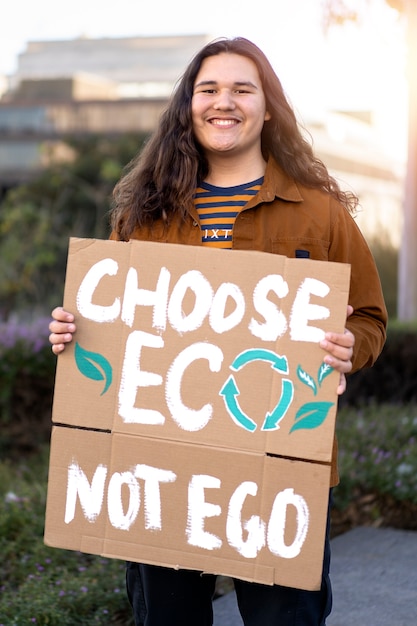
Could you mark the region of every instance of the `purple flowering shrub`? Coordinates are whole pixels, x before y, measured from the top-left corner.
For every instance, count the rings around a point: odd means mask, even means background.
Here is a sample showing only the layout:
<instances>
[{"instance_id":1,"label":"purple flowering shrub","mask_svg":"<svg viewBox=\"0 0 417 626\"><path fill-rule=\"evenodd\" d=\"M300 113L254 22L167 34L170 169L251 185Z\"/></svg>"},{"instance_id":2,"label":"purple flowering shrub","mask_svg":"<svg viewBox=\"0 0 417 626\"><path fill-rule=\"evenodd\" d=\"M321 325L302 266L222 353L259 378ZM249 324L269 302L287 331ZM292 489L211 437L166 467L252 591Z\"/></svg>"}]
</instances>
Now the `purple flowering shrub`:
<instances>
[{"instance_id":1,"label":"purple flowering shrub","mask_svg":"<svg viewBox=\"0 0 417 626\"><path fill-rule=\"evenodd\" d=\"M49 333L48 325L51 317L40 317L30 322L26 322L13 319L7 322L0 323L0 353L1 357L9 351L19 346L24 354L25 350L28 356L38 354L47 346L49 347L48 337Z\"/></svg>"},{"instance_id":2,"label":"purple flowering shrub","mask_svg":"<svg viewBox=\"0 0 417 626\"><path fill-rule=\"evenodd\" d=\"M51 351L48 339L49 333L48 327L50 318L42 317L29 322L14 320L0 323L0 424L3 432L0 441L0 453L4 450L12 451L20 447L24 449L34 449L49 435L50 425L50 416L56 360Z\"/></svg>"}]
</instances>

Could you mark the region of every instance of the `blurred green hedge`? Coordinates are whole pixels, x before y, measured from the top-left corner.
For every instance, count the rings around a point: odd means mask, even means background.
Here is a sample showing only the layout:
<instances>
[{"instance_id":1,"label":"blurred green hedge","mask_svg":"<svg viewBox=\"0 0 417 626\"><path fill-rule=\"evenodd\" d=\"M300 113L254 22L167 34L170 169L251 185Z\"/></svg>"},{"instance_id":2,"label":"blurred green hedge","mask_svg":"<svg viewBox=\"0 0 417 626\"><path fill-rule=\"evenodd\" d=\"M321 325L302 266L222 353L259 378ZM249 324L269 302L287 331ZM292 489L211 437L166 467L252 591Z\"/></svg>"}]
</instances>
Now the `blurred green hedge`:
<instances>
[{"instance_id":1,"label":"blurred green hedge","mask_svg":"<svg viewBox=\"0 0 417 626\"><path fill-rule=\"evenodd\" d=\"M388 328L387 341L379 358L372 368L366 368L348 377L346 393L340 398L340 406L348 406L353 407L366 406L370 404L408 404L412 402L417 402L417 327L403 327L395 325Z\"/></svg>"}]
</instances>

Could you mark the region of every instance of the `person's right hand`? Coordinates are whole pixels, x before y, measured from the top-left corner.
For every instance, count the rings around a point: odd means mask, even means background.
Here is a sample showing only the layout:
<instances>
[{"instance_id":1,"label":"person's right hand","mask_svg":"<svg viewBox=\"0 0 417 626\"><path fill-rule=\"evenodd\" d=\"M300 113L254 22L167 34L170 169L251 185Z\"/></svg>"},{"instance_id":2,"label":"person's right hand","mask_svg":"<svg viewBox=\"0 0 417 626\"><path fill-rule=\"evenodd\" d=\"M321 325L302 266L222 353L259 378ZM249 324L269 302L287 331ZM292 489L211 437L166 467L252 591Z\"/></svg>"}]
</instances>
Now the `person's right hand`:
<instances>
[{"instance_id":1,"label":"person's right hand","mask_svg":"<svg viewBox=\"0 0 417 626\"><path fill-rule=\"evenodd\" d=\"M49 340L52 345L52 352L57 355L61 353L65 348L66 343L71 342L73 333L76 331L76 327L74 323L74 315L66 311L61 307L57 307L52 312L52 320L49 325L49 329L50 331Z\"/></svg>"}]
</instances>

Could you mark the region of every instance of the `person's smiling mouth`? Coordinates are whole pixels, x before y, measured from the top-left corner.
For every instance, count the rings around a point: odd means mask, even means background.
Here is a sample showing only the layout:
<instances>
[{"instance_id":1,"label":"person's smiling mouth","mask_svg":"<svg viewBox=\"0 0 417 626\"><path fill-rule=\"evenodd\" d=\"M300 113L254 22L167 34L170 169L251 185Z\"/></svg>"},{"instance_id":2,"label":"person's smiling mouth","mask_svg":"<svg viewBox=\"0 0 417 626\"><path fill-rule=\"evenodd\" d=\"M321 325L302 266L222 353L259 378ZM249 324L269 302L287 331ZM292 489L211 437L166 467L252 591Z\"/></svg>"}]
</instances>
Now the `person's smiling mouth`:
<instances>
[{"instance_id":1,"label":"person's smiling mouth","mask_svg":"<svg viewBox=\"0 0 417 626\"><path fill-rule=\"evenodd\" d=\"M237 126L240 122L240 121L234 118L212 118L207 121L214 126L227 128L228 127Z\"/></svg>"}]
</instances>

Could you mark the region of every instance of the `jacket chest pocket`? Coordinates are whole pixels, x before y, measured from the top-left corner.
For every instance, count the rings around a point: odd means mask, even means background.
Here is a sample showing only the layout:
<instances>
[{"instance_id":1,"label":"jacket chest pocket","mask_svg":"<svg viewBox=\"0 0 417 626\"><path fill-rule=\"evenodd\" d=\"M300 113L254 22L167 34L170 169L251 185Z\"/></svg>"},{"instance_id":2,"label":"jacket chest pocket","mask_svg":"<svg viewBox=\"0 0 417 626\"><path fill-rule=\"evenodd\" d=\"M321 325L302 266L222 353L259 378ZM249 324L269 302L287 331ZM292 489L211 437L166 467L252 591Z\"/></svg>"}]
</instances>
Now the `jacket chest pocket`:
<instances>
[{"instance_id":1,"label":"jacket chest pocket","mask_svg":"<svg viewBox=\"0 0 417 626\"><path fill-rule=\"evenodd\" d=\"M284 238L276 238L271 243L271 249L272 253L282 255L291 258L309 258L315 260L327 261L329 257L329 252L330 242L324 240L309 238L286 237Z\"/></svg>"}]
</instances>

